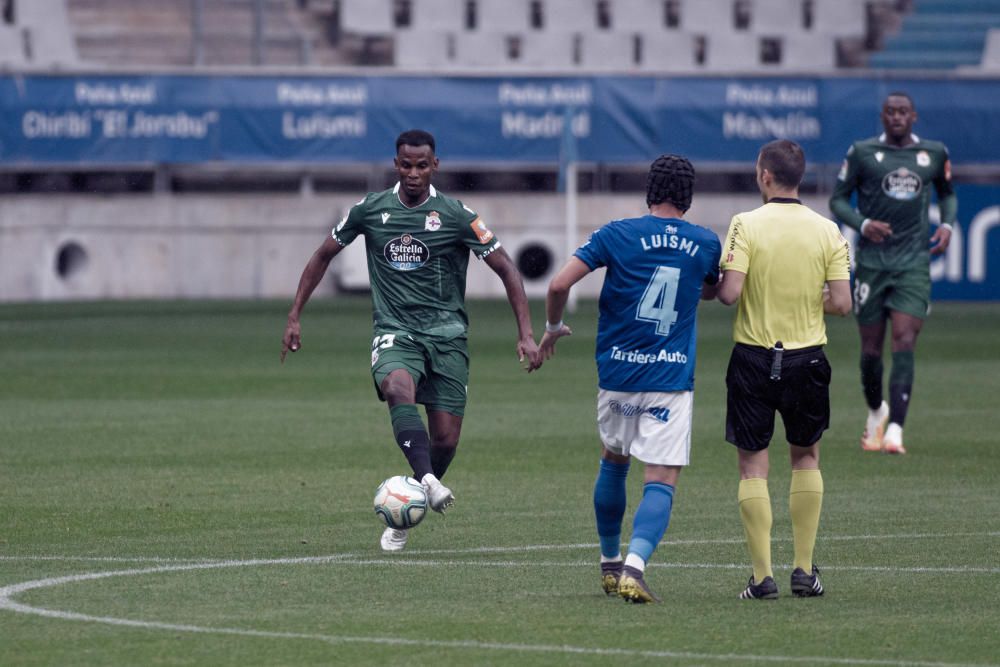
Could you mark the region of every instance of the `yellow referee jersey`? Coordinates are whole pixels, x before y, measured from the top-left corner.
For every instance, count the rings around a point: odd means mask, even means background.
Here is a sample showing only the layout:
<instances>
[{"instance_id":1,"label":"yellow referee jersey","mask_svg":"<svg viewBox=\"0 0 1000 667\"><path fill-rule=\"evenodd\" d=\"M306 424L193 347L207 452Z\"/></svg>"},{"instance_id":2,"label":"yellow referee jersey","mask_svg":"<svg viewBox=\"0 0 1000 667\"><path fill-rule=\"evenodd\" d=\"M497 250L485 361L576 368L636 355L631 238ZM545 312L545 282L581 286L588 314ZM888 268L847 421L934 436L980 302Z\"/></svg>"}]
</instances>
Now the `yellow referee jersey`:
<instances>
[{"instance_id":1,"label":"yellow referee jersey","mask_svg":"<svg viewBox=\"0 0 1000 667\"><path fill-rule=\"evenodd\" d=\"M733 336L735 342L770 348L780 340L786 350L826 344L822 289L827 281L850 279L849 245L835 224L794 199L781 198L770 202L752 211L738 214L732 219L723 248L721 269L739 271L746 275L735 319Z\"/></svg>"}]
</instances>

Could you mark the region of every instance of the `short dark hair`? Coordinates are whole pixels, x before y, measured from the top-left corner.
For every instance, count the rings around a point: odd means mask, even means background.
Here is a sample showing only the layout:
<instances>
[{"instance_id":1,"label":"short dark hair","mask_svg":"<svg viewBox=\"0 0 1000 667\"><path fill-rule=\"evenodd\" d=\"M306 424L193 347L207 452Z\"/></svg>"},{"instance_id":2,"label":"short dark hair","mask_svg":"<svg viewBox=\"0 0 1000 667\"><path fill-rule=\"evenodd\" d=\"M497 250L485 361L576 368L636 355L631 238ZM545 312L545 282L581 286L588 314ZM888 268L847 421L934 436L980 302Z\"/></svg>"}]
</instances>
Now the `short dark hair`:
<instances>
[{"instance_id":1,"label":"short dark hair","mask_svg":"<svg viewBox=\"0 0 1000 667\"><path fill-rule=\"evenodd\" d=\"M759 161L761 167L769 171L777 184L786 187L798 187L805 172L805 157L802 148L795 142L785 139L778 139L765 144L760 150Z\"/></svg>"},{"instance_id":2,"label":"short dark hair","mask_svg":"<svg viewBox=\"0 0 1000 667\"><path fill-rule=\"evenodd\" d=\"M430 133L419 129L412 129L403 132L397 137L396 144L396 150L398 154L401 145L417 146L428 145L434 153L435 151L435 139Z\"/></svg>"},{"instance_id":3,"label":"short dark hair","mask_svg":"<svg viewBox=\"0 0 1000 667\"><path fill-rule=\"evenodd\" d=\"M690 208L693 195L693 189L695 178L695 171L690 161L681 156L670 154L664 154L659 157L651 164L647 178L646 199L647 206L668 202L682 212L686 211Z\"/></svg>"},{"instance_id":4,"label":"short dark hair","mask_svg":"<svg viewBox=\"0 0 1000 667\"><path fill-rule=\"evenodd\" d=\"M901 91L895 91L889 93L885 98L883 102L883 106L885 105L890 97L901 97L906 99L910 102L911 108L915 110L915 104L912 98L908 93Z\"/></svg>"}]
</instances>

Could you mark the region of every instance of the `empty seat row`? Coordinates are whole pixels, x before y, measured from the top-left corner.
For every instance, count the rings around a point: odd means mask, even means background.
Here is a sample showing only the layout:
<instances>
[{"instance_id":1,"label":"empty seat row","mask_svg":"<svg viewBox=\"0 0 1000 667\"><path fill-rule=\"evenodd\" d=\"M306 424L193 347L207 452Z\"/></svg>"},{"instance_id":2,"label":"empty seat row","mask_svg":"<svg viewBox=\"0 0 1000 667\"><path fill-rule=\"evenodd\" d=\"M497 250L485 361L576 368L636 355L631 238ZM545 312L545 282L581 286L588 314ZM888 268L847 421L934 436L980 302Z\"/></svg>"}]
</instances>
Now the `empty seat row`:
<instances>
[{"instance_id":1,"label":"empty seat row","mask_svg":"<svg viewBox=\"0 0 1000 667\"><path fill-rule=\"evenodd\" d=\"M432 32L405 31L395 34L394 64L397 68L409 70L486 69L500 70L528 68L534 71L561 71L568 70L622 72L758 71L763 70L808 71L833 68L836 64L836 45L833 37L795 34L768 37L748 34L727 34L704 37L681 32L668 35L660 33L621 33L609 31L584 34L564 33L511 35L497 32Z\"/></svg>"},{"instance_id":2,"label":"empty seat row","mask_svg":"<svg viewBox=\"0 0 1000 667\"><path fill-rule=\"evenodd\" d=\"M867 0L339 0L339 26L345 32L366 35L390 34L400 30L439 31L526 32L530 31L561 32L675 30L704 34L735 32L770 34L777 32L802 32L843 36L862 36L867 31Z\"/></svg>"}]
</instances>

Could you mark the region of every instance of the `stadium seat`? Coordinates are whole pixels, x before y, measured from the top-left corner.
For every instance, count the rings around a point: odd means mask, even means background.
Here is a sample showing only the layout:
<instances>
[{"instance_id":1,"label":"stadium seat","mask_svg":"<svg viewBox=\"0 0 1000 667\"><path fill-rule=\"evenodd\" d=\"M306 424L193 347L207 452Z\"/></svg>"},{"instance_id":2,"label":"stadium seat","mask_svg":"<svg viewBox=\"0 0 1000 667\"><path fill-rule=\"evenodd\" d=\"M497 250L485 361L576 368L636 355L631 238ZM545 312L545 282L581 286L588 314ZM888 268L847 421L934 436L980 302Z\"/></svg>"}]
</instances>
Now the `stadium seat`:
<instances>
[{"instance_id":1,"label":"stadium seat","mask_svg":"<svg viewBox=\"0 0 1000 667\"><path fill-rule=\"evenodd\" d=\"M542 29L546 32L589 32L597 29L597 12L595 0L544 0L542 7Z\"/></svg>"},{"instance_id":2,"label":"stadium seat","mask_svg":"<svg viewBox=\"0 0 1000 667\"><path fill-rule=\"evenodd\" d=\"M750 33L740 33L733 32L712 34L708 39L704 69L710 71L724 71L751 72L761 69L761 57L760 53L761 37Z\"/></svg>"},{"instance_id":3,"label":"stadium seat","mask_svg":"<svg viewBox=\"0 0 1000 667\"><path fill-rule=\"evenodd\" d=\"M32 2L22 2L17 5L17 20L26 31L28 52L32 63L43 65L75 65L79 63L75 40L70 24L65 0L56 0L48 3Z\"/></svg>"},{"instance_id":4,"label":"stadium seat","mask_svg":"<svg viewBox=\"0 0 1000 667\"><path fill-rule=\"evenodd\" d=\"M815 33L842 36L853 36L860 37L865 35L867 30L867 0L837 0L835 1L821 1L813 3L813 18L812 29Z\"/></svg>"},{"instance_id":5,"label":"stadium seat","mask_svg":"<svg viewBox=\"0 0 1000 667\"><path fill-rule=\"evenodd\" d=\"M611 29L618 32L629 31L641 32L646 31L653 32L659 28L666 30L664 3L660 0L615 0L611 5Z\"/></svg>"},{"instance_id":6,"label":"stadium seat","mask_svg":"<svg viewBox=\"0 0 1000 667\"><path fill-rule=\"evenodd\" d=\"M635 37L632 33L613 31L601 31L586 34L582 36L579 67L589 71L627 71L635 68Z\"/></svg>"},{"instance_id":7,"label":"stadium seat","mask_svg":"<svg viewBox=\"0 0 1000 667\"><path fill-rule=\"evenodd\" d=\"M511 60L508 50L508 43L510 36L506 33L478 30L470 32L459 32L454 35L455 55L454 61L456 66L478 69L499 69L513 67L517 62Z\"/></svg>"},{"instance_id":8,"label":"stadium seat","mask_svg":"<svg viewBox=\"0 0 1000 667\"><path fill-rule=\"evenodd\" d=\"M791 34L804 30L803 4L802 0L752 0L750 20L750 31L759 34Z\"/></svg>"},{"instance_id":9,"label":"stadium seat","mask_svg":"<svg viewBox=\"0 0 1000 667\"><path fill-rule=\"evenodd\" d=\"M645 32L639 34L640 46L640 56L638 68L645 72L689 72L696 69L694 35L680 32L675 33Z\"/></svg>"},{"instance_id":10,"label":"stadium seat","mask_svg":"<svg viewBox=\"0 0 1000 667\"><path fill-rule=\"evenodd\" d=\"M418 0L411 3L411 29L418 31L458 31L466 29L466 0Z\"/></svg>"},{"instance_id":11,"label":"stadium seat","mask_svg":"<svg viewBox=\"0 0 1000 667\"><path fill-rule=\"evenodd\" d=\"M815 35L800 33L787 33L781 39L782 47L779 68L788 71L810 71L835 69L837 64L836 42L832 35Z\"/></svg>"},{"instance_id":12,"label":"stadium seat","mask_svg":"<svg viewBox=\"0 0 1000 667\"><path fill-rule=\"evenodd\" d=\"M732 0L683 0L680 9L680 26L684 31L711 36L729 33L735 31L734 18L734 5Z\"/></svg>"},{"instance_id":13,"label":"stadium seat","mask_svg":"<svg viewBox=\"0 0 1000 667\"><path fill-rule=\"evenodd\" d=\"M981 68L991 70L1000 70L1000 28L993 28L988 31L981 61Z\"/></svg>"},{"instance_id":14,"label":"stadium seat","mask_svg":"<svg viewBox=\"0 0 1000 667\"><path fill-rule=\"evenodd\" d=\"M19 66L25 64L26 61L21 30L16 27L4 25L0 25L0 66Z\"/></svg>"},{"instance_id":15,"label":"stadium seat","mask_svg":"<svg viewBox=\"0 0 1000 667\"><path fill-rule=\"evenodd\" d=\"M542 70L561 70L571 68L575 66L574 52L576 35L568 32L527 32L522 35L520 61L522 65Z\"/></svg>"},{"instance_id":16,"label":"stadium seat","mask_svg":"<svg viewBox=\"0 0 1000 667\"><path fill-rule=\"evenodd\" d=\"M408 70L442 69L452 67L454 63L454 37L452 33L441 31L418 31L402 30L396 32L394 42L394 63L397 68Z\"/></svg>"},{"instance_id":17,"label":"stadium seat","mask_svg":"<svg viewBox=\"0 0 1000 667\"><path fill-rule=\"evenodd\" d=\"M393 0L340 0L340 27L343 32L361 35L391 35L395 28L393 9Z\"/></svg>"},{"instance_id":18,"label":"stadium seat","mask_svg":"<svg viewBox=\"0 0 1000 667\"><path fill-rule=\"evenodd\" d=\"M479 0L476 6L476 30L494 32L504 32L513 33L527 31L530 27L530 0L508 0L501 2L494 0Z\"/></svg>"}]
</instances>

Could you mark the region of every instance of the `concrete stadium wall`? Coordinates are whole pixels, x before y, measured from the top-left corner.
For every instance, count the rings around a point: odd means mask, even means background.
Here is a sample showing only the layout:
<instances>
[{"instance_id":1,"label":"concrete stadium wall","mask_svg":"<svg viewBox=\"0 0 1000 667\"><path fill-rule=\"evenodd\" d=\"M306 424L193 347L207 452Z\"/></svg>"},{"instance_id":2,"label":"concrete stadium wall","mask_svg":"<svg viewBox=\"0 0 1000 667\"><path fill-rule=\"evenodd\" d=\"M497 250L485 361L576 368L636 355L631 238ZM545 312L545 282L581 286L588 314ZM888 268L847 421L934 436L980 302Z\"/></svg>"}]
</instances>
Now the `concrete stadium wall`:
<instances>
[{"instance_id":1,"label":"concrete stadium wall","mask_svg":"<svg viewBox=\"0 0 1000 667\"><path fill-rule=\"evenodd\" d=\"M52 195L8 197L0 201L0 302L92 299L175 298L292 298L303 266L336 221L359 199L357 195L119 195L111 197ZM564 197L552 194L471 195L462 199L480 213L514 257L528 242L549 246L555 258L549 272L525 283L531 297L544 297L546 283L566 258ZM573 247L583 242L592 230L612 219L641 214L646 209L641 195L586 195L579 199L579 233ZM710 195L697 198L687 218L724 234L732 213L759 206L759 197ZM331 295L343 289L363 288L367 281L362 243L352 244L333 262L329 276L316 293ZM471 260L467 296L503 298L503 286L482 262ZM582 282L578 295L596 296L602 279L599 271ZM806 200L820 212L826 212L826 197Z\"/></svg>"}]
</instances>

